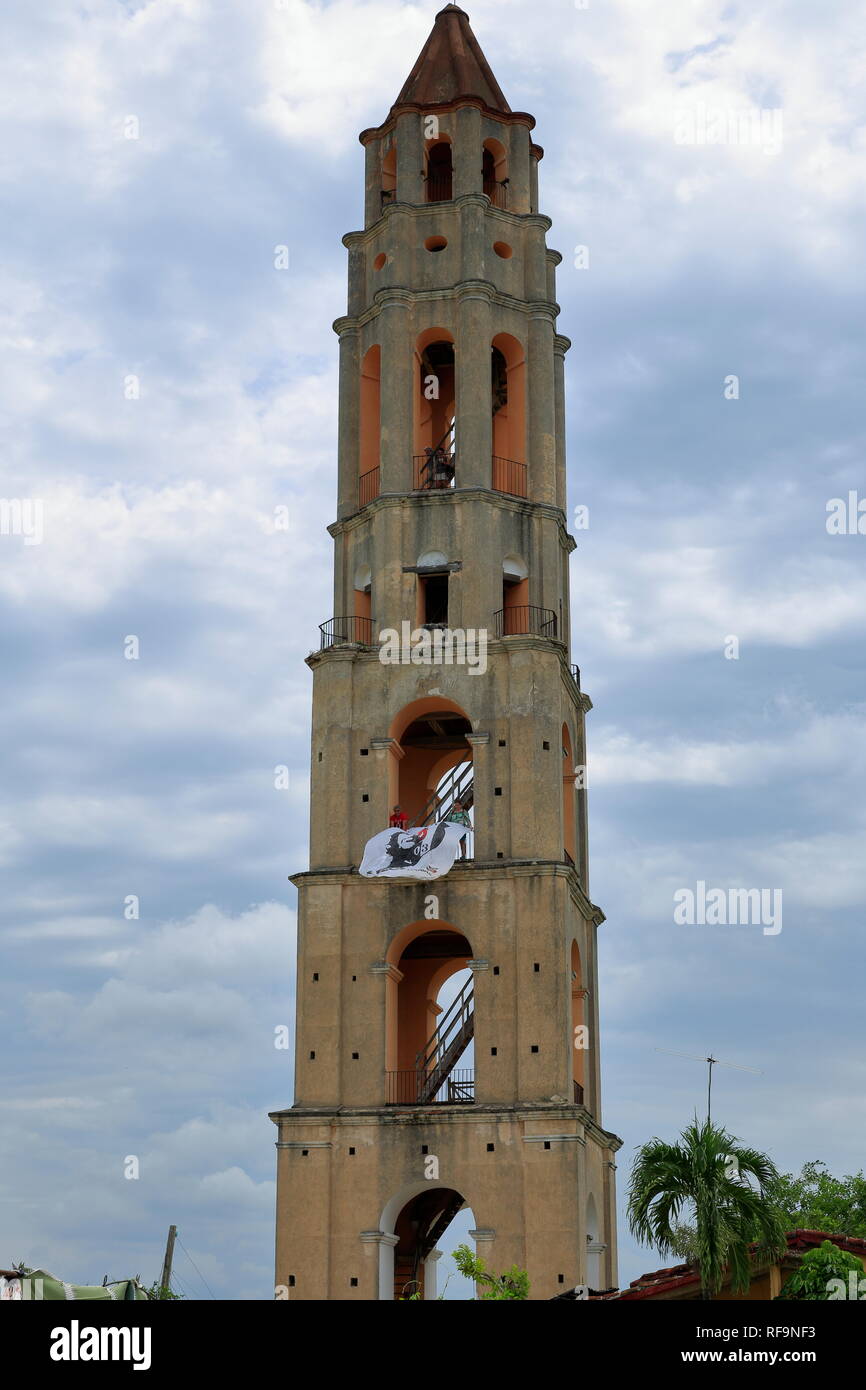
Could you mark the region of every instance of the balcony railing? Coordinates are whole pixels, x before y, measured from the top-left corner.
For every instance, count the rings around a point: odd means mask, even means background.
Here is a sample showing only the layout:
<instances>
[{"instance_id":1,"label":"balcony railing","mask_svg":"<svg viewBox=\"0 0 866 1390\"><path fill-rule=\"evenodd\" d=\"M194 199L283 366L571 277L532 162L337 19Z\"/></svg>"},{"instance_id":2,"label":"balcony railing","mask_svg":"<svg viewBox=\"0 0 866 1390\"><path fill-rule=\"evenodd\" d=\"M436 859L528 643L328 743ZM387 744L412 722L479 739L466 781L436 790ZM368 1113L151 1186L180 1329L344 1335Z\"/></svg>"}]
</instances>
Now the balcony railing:
<instances>
[{"instance_id":1,"label":"balcony railing","mask_svg":"<svg viewBox=\"0 0 866 1390\"><path fill-rule=\"evenodd\" d=\"M484 179L483 190L484 194L490 198L493 205L494 206L503 210L508 210L508 185L507 181L498 182L500 181Z\"/></svg>"},{"instance_id":2,"label":"balcony railing","mask_svg":"<svg viewBox=\"0 0 866 1390\"><path fill-rule=\"evenodd\" d=\"M493 489L523 498L527 497L527 467L524 463L493 456Z\"/></svg>"},{"instance_id":3,"label":"balcony railing","mask_svg":"<svg viewBox=\"0 0 866 1390\"><path fill-rule=\"evenodd\" d=\"M413 456L413 490L443 490L455 487L456 467L456 452L440 449L430 451L418 456Z\"/></svg>"},{"instance_id":4,"label":"balcony railing","mask_svg":"<svg viewBox=\"0 0 866 1390\"><path fill-rule=\"evenodd\" d=\"M378 466L361 475L359 479L359 506L363 507L367 505L379 495L380 487L380 469Z\"/></svg>"},{"instance_id":5,"label":"balcony railing","mask_svg":"<svg viewBox=\"0 0 866 1390\"><path fill-rule=\"evenodd\" d=\"M570 668L571 675L578 690L581 690L581 674L579 666L573 664Z\"/></svg>"},{"instance_id":6,"label":"balcony railing","mask_svg":"<svg viewBox=\"0 0 866 1390\"><path fill-rule=\"evenodd\" d=\"M557 638L557 618L554 611L534 606L520 605L499 610L494 616L494 636L498 638L515 635L533 635L551 638Z\"/></svg>"},{"instance_id":7,"label":"balcony railing","mask_svg":"<svg viewBox=\"0 0 866 1390\"><path fill-rule=\"evenodd\" d=\"M450 172L444 173L428 173L426 180L426 199L427 203L442 201L451 201L453 194L453 177Z\"/></svg>"},{"instance_id":8,"label":"balcony railing","mask_svg":"<svg viewBox=\"0 0 866 1390\"><path fill-rule=\"evenodd\" d=\"M429 1094L429 1076L426 1072L415 1069L386 1072L386 1105L474 1104L475 1093L474 1068L454 1069L431 1098Z\"/></svg>"},{"instance_id":9,"label":"balcony railing","mask_svg":"<svg viewBox=\"0 0 866 1390\"><path fill-rule=\"evenodd\" d=\"M575 1080L573 1083L574 1091L574 1102L581 1105L584 1104L584 1090L583 1086Z\"/></svg>"},{"instance_id":10,"label":"balcony railing","mask_svg":"<svg viewBox=\"0 0 866 1390\"><path fill-rule=\"evenodd\" d=\"M373 640L374 620L370 618L351 616L333 618L320 626L321 641L319 650L324 650L341 645L355 645L370 647L374 645Z\"/></svg>"}]
</instances>

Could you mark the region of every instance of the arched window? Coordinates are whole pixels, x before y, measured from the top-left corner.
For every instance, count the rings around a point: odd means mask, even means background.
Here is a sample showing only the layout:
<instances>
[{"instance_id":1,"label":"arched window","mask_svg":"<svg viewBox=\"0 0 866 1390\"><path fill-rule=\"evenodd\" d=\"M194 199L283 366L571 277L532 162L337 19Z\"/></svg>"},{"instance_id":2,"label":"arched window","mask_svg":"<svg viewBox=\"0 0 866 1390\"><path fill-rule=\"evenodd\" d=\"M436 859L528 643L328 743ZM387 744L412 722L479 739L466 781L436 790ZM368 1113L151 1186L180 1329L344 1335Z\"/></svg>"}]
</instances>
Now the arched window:
<instances>
[{"instance_id":1,"label":"arched window","mask_svg":"<svg viewBox=\"0 0 866 1390\"><path fill-rule=\"evenodd\" d=\"M426 199L428 203L452 200L453 173L451 144L446 140L439 140L430 147L427 160L426 191Z\"/></svg>"},{"instance_id":2,"label":"arched window","mask_svg":"<svg viewBox=\"0 0 866 1390\"><path fill-rule=\"evenodd\" d=\"M494 489L522 497L527 497L527 470L525 462L526 418L525 392L526 366L524 350L520 342L510 334L499 334L492 340L491 361L493 448L492 480Z\"/></svg>"},{"instance_id":3,"label":"arched window","mask_svg":"<svg viewBox=\"0 0 866 1390\"><path fill-rule=\"evenodd\" d=\"M471 1301L477 1296L474 1285L449 1268L448 1252L461 1243L474 1247L474 1240L469 1233L479 1223L461 1193L436 1180L422 1178L407 1184L389 1200L382 1211L378 1229L385 1234L379 1245L379 1300L406 1299L413 1297L429 1300L437 1298L437 1279L454 1291L463 1288L462 1297ZM439 1256L445 1251L444 1272L439 1265Z\"/></svg>"},{"instance_id":4,"label":"arched window","mask_svg":"<svg viewBox=\"0 0 866 1390\"><path fill-rule=\"evenodd\" d=\"M483 193L490 198L494 206L504 209L508 208L508 188L509 184L507 154L504 144L493 138L485 140L483 147L482 178Z\"/></svg>"},{"instance_id":5,"label":"arched window","mask_svg":"<svg viewBox=\"0 0 866 1390\"><path fill-rule=\"evenodd\" d=\"M576 773L574 764L572 740L567 724L562 725L562 781L563 833L564 853L566 861L574 867L576 861L575 818L575 789Z\"/></svg>"},{"instance_id":6,"label":"arched window","mask_svg":"<svg viewBox=\"0 0 866 1390\"><path fill-rule=\"evenodd\" d=\"M381 350L379 345L374 345L366 352L361 365L359 479L359 506L363 507L380 494L380 436Z\"/></svg>"},{"instance_id":7,"label":"arched window","mask_svg":"<svg viewBox=\"0 0 866 1390\"><path fill-rule=\"evenodd\" d=\"M455 349L452 335L445 329L433 328L420 335L416 344L416 375L414 425L413 487L417 490L443 491L454 487L456 483L457 458L455 401L456 393Z\"/></svg>"},{"instance_id":8,"label":"arched window","mask_svg":"<svg viewBox=\"0 0 866 1390\"><path fill-rule=\"evenodd\" d=\"M577 1104L585 1104L585 1090L587 1075L587 1059L589 1039L586 1027L586 992L582 979L580 955L577 942L573 940L571 950L572 1056L574 1099Z\"/></svg>"},{"instance_id":9,"label":"arched window","mask_svg":"<svg viewBox=\"0 0 866 1390\"><path fill-rule=\"evenodd\" d=\"M468 813L474 802L472 748L465 737L473 728L464 711L455 703L444 697L430 696L418 700L405 707L392 723L389 733L399 754L391 760L392 780L389 790L389 803L400 805L411 826L431 825L447 816L457 799Z\"/></svg>"},{"instance_id":10,"label":"arched window","mask_svg":"<svg viewBox=\"0 0 866 1390\"><path fill-rule=\"evenodd\" d=\"M384 155L382 163L381 202L383 208L396 199L397 169L397 155L396 144Z\"/></svg>"},{"instance_id":11,"label":"arched window","mask_svg":"<svg viewBox=\"0 0 866 1390\"><path fill-rule=\"evenodd\" d=\"M503 635L514 635L528 631L528 570L524 561L518 556L510 555L503 562Z\"/></svg>"}]
</instances>

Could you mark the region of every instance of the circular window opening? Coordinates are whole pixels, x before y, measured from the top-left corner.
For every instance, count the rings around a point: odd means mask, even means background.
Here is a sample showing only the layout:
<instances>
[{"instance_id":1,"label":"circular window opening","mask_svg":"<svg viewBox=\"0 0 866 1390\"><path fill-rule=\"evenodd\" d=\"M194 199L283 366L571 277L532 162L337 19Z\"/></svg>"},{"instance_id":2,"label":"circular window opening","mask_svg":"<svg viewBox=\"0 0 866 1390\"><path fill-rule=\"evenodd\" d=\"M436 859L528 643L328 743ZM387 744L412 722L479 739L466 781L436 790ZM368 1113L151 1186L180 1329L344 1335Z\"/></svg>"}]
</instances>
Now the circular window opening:
<instances>
[{"instance_id":1,"label":"circular window opening","mask_svg":"<svg viewBox=\"0 0 866 1390\"><path fill-rule=\"evenodd\" d=\"M429 238L425 242L425 248L431 252L438 252L444 249L447 245L447 239L442 236L434 236Z\"/></svg>"},{"instance_id":2,"label":"circular window opening","mask_svg":"<svg viewBox=\"0 0 866 1390\"><path fill-rule=\"evenodd\" d=\"M503 242L496 242L493 246L494 251L499 258L506 259L510 259L513 255L513 250L511 246Z\"/></svg>"},{"instance_id":3,"label":"circular window opening","mask_svg":"<svg viewBox=\"0 0 866 1390\"><path fill-rule=\"evenodd\" d=\"M374 259L374 270L379 271L385 266L387 259L386 253L381 253Z\"/></svg>"}]
</instances>

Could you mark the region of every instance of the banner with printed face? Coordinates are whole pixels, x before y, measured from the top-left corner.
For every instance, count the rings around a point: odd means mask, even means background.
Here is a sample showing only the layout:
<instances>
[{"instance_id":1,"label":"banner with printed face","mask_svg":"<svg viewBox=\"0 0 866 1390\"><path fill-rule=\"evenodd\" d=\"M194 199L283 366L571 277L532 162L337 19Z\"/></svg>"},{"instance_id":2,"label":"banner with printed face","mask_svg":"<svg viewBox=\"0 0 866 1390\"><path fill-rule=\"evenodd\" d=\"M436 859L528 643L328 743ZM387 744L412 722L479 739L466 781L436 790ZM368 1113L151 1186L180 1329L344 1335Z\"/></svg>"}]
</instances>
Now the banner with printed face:
<instances>
[{"instance_id":1,"label":"banner with printed face","mask_svg":"<svg viewBox=\"0 0 866 1390\"><path fill-rule=\"evenodd\" d=\"M441 822L434 825L406 829L392 828L374 835L366 845L359 873L366 877L407 878L418 880L431 880L441 877L450 870L460 849L460 842L470 828L457 824Z\"/></svg>"}]
</instances>

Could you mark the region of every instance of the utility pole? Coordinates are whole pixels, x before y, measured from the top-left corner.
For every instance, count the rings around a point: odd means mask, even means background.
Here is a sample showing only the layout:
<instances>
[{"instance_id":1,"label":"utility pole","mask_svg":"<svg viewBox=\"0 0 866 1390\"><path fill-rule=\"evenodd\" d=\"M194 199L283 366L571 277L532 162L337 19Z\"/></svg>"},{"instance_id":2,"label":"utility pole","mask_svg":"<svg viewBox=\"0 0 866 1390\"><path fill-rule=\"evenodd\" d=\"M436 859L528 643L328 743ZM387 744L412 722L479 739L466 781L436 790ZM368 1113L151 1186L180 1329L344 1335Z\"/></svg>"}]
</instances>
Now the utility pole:
<instances>
[{"instance_id":1,"label":"utility pole","mask_svg":"<svg viewBox=\"0 0 866 1390\"><path fill-rule=\"evenodd\" d=\"M176 1225L170 1225L168 1233L167 1241L159 1289L168 1289L170 1286L174 1247L177 1230Z\"/></svg>"},{"instance_id":2,"label":"utility pole","mask_svg":"<svg viewBox=\"0 0 866 1390\"><path fill-rule=\"evenodd\" d=\"M717 1059L711 1054L705 1057L700 1057L690 1054L680 1054L676 1052L671 1052L666 1049L654 1048L655 1051L694 1060L705 1061L708 1065L707 1119L708 1123L711 1118L711 1090L713 1065L720 1065L752 1073L758 1075L763 1074L758 1070L750 1067L746 1067Z\"/></svg>"}]
</instances>

